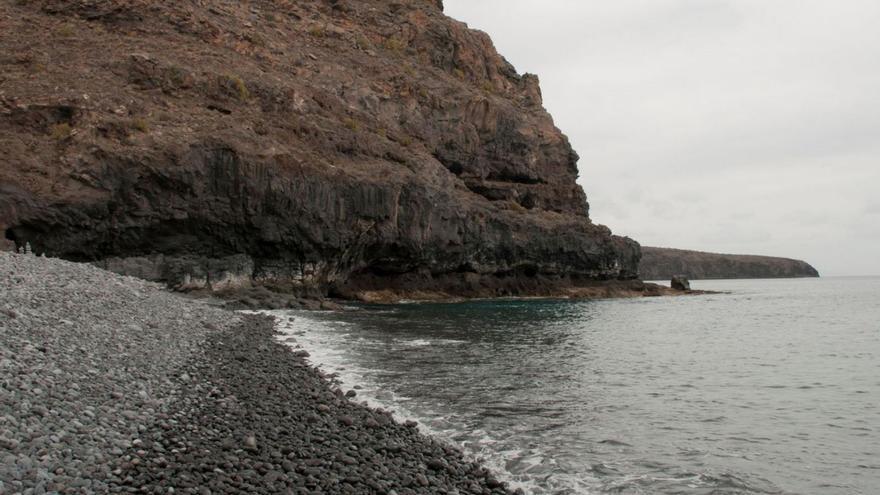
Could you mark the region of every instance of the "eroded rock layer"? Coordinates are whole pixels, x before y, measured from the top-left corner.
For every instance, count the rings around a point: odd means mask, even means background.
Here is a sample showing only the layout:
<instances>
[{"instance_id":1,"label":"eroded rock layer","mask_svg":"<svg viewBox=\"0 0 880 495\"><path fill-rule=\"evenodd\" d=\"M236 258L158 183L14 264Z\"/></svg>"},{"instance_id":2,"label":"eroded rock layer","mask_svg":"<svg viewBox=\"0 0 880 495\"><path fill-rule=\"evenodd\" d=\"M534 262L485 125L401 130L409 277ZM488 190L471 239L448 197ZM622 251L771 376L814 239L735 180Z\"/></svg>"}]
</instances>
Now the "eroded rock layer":
<instances>
[{"instance_id":1,"label":"eroded rock layer","mask_svg":"<svg viewBox=\"0 0 880 495\"><path fill-rule=\"evenodd\" d=\"M543 107L537 77L519 74L496 52L489 37L445 16L439 1L247 1L35 0L0 2L0 21L7 36L0 37L0 231L8 246L30 243L35 252L86 261L186 288L232 289L258 282L296 291L347 296L409 284L424 290L467 295L540 294L560 287L636 278L639 245L590 222L585 194L577 183L577 156Z\"/></svg>"}]
</instances>

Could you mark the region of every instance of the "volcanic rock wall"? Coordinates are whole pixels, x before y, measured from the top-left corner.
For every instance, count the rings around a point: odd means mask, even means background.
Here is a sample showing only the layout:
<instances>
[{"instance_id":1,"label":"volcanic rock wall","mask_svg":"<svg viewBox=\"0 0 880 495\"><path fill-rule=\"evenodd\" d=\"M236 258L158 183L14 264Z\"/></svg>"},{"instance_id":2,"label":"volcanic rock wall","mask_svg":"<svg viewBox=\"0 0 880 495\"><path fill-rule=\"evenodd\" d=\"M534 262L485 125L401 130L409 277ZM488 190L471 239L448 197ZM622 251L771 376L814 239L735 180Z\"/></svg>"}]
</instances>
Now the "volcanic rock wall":
<instances>
[{"instance_id":1,"label":"volcanic rock wall","mask_svg":"<svg viewBox=\"0 0 880 495\"><path fill-rule=\"evenodd\" d=\"M468 295L539 294L557 287L636 278L639 245L589 221L586 195L577 183L577 156L543 107L537 76L519 74L495 50L489 37L443 15L441 1L334 0L260 1L35 0L24 2L0 1L0 26L9 36L0 36L0 232L7 245L30 243L35 252L88 262L187 288L229 289L260 282L293 291L352 296L364 290L416 288Z\"/></svg>"}]
</instances>

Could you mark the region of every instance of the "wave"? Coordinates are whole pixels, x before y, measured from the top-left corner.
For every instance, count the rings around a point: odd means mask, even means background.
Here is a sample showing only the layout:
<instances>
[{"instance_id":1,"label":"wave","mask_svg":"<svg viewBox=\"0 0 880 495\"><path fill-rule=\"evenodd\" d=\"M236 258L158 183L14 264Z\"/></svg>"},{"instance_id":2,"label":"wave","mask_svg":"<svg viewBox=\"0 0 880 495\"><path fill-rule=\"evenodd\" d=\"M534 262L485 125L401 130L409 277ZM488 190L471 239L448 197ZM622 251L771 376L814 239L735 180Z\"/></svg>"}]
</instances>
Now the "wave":
<instances>
[{"instance_id":1,"label":"wave","mask_svg":"<svg viewBox=\"0 0 880 495\"><path fill-rule=\"evenodd\" d=\"M485 430L467 431L454 415L420 407L417 412L412 405L415 401L410 397L395 393L372 378L379 371L358 365L349 357L347 349L351 342L350 328L352 324L347 322L329 321L307 316L305 311L262 311L261 313L275 317L279 343L308 352L307 362L322 371L335 386L357 392L356 400L369 407L390 412L396 421L403 423L410 420L416 421L421 432L462 451L469 460L481 463L492 471L513 490L519 489L536 495L549 494L590 494L598 480L580 478L575 476L541 473L529 474L529 471L540 471L537 467L548 463L546 455L539 452L498 449L499 439ZM434 345L460 345L468 342L454 339L399 339L393 344L408 347L420 347ZM515 466L518 471L527 474L513 474L508 466Z\"/></svg>"}]
</instances>

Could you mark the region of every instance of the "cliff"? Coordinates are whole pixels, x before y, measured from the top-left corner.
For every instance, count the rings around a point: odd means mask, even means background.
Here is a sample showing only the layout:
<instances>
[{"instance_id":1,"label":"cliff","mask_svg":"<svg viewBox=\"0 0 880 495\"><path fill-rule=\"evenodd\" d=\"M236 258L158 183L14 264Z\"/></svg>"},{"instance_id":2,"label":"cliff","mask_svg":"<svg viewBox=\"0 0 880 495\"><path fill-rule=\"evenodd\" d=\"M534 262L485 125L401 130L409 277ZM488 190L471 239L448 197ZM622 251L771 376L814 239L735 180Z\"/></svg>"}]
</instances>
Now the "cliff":
<instances>
[{"instance_id":1,"label":"cliff","mask_svg":"<svg viewBox=\"0 0 880 495\"><path fill-rule=\"evenodd\" d=\"M636 279L639 245L591 222L585 193L576 182L578 157L542 105L537 76L519 74L495 50L488 36L444 15L441 1L323 0L159 2L144 0L0 1L0 111L0 235L9 246L30 243L35 252L96 263L119 272L167 282L181 289L225 290L262 284L297 293L354 297L374 291L418 291L471 296L548 293L560 287L590 286L599 281Z\"/></svg>"},{"instance_id":2,"label":"cliff","mask_svg":"<svg viewBox=\"0 0 880 495\"><path fill-rule=\"evenodd\" d=\"M642 258L639 266L640 276L646 280L666 280L676 275L683 275L691 279L722 279L819 277L818 271L804 261L774 257L746 255L717 254L703 252L642 246Z\"/></svg>"}]
</instances>

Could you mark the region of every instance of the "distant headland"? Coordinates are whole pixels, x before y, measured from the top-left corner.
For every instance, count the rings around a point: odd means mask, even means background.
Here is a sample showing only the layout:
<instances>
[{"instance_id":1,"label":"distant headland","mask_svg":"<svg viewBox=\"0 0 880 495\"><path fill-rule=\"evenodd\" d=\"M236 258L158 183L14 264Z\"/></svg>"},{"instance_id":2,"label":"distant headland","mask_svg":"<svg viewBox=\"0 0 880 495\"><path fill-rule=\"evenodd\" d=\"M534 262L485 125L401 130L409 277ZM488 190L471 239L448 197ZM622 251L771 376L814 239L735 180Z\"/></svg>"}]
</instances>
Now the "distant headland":
<instances>
[{"instance_id":1,"label":"distant headland","mask_svg":"<svg viewBox=\"0 0 880 495\"><path fill-rule=\"evenodd\" d=\"M642 280L665 280L679 274L691 279L732 279L755 278L794 278L819 277L818 271L808 263L800 260L766 256L721 254L687 250L641 246L642 255L639 269Z\"/></svg>"}]
</instances>

